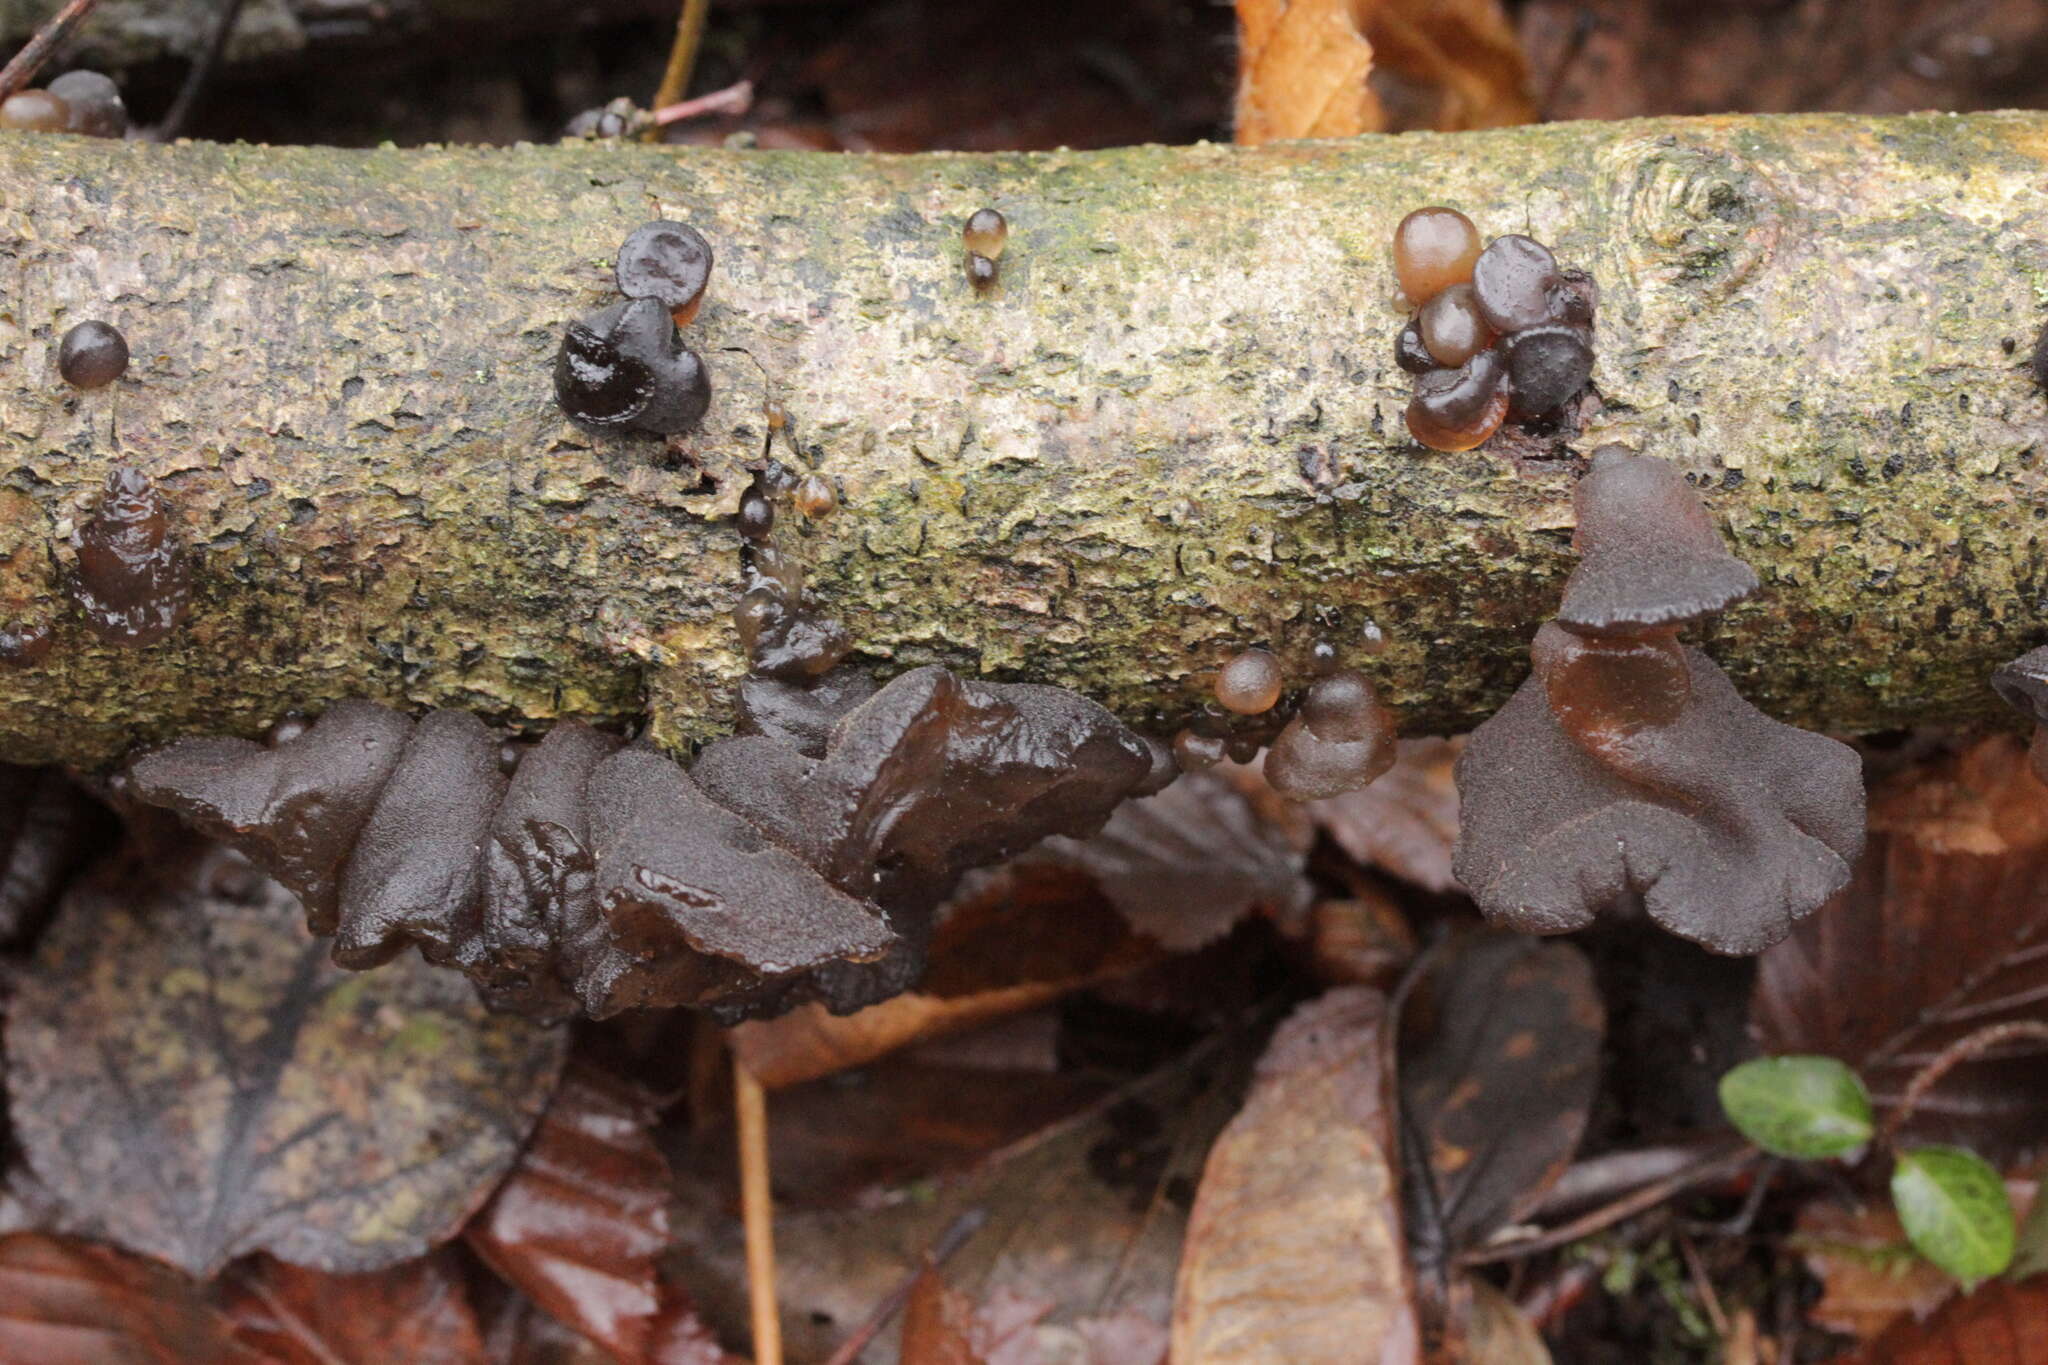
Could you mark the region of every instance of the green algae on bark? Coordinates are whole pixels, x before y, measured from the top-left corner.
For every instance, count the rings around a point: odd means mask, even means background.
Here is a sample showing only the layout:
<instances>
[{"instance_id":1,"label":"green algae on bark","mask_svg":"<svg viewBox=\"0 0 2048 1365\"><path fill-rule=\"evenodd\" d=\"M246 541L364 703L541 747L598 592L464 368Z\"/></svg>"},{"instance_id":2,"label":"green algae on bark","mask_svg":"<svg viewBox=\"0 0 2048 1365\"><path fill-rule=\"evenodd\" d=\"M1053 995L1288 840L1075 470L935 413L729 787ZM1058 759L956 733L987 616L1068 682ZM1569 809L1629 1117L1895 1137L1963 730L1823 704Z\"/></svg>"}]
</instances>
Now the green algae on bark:
<instances>
[{"instance_id":1,"label":"green algae on bark","mask_svg":"<svg viewBox=\"0 0 2048 1365\"><path fill-rule=\"evenodd\" d=\"M0 322L0 479L65 539L111 464L134 463L159 481L195 557L192 617L172 640L143 652L100 647L68 616L41 665L0 672L0 760L104 763L139 741L262 725L349 694L536 724L563 714L624 721L651 705L657 737L674 746L724 729L741 660L727 613L739 589L731 511L764 449L835 481L844 506L801 537L809 582L887 672L938 661L968 674L1059 683L1162 726L1199 704L1212 670L1246 645L1271 647L1302 680L1317 637L1356 653L1412 733L1466 729L1506 700L1569 569L1571 460L1425 452L1405 437L1388 240L1421 183L1493 234L1528 231L1600 280L1596 410L1551 456L1619 440L1684 467L1765 589L1703 641L1749 698L1783 720L1842 732L1997 712L1989 671L2048 635L2048 479L2037 449L2048 411L2025 366L2048 296L2048 115L1674 119L1288 145L896 157L594 145L370 152L0 136L0 252L14 285ZM618 239L655 216L687 220L720 245L720 270L694 329L716 390L703 430L678 446L581 434L555 410L548 376L562 326L605 300ZM135 358L114 386L80 395L56 379L56 339L87 315L122 327ZM959 222L995 203L1011 223L1000 285L978 294L959 268ZM1387 652L1363 659L1367 621L1387 630ZM62 545L22 571L63 573Z\"/></svg>"}]
</instances>

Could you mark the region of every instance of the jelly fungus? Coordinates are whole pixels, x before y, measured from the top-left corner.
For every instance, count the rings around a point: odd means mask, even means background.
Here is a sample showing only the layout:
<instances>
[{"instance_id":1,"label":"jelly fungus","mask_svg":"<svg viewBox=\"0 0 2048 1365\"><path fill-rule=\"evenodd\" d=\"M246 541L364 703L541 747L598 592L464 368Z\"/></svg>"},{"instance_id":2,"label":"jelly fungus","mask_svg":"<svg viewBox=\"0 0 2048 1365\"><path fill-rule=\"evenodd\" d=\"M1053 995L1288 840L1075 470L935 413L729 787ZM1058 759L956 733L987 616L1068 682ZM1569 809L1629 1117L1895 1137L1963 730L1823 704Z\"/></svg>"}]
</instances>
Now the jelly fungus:
<instances>
[{"instance_id":1,"label":"jelly fungus","mask_svg":"<svg viewBox=\"0 0 2048 1365\"><path fill-rule=\"evenodd\" d=\"M751 484L742 493L737 513L738 530L747 541L766 541L771 534L775 523L774 506L758 484Z\"/></svg>"},{"instance_id":2,"label":"jelly fungus","mask_svg":"<svg viewBox=\"0 0 2048 1365\"><path fill-rule=\"evenodd\" d=\"M671 313L677 326L689 326L701 306L713 266L713 248L695 228L681 222L654 221L636 230L622 244L616 262L615 276L620 293L628 299L654 299Z\"/></svg>"},{"instance_id":3,"label":"jelly fungus","mask_svg":"<svg viewBox=\"0 0 2048 1365\"><path fill-rule=\"evenodd\" d=\"M971 284L978 289L990 288L997 281L999 270L996 262L991 258L970 252L966 255L965 264L966 274Z\"/></svg>"},{"instance_id":4,"label":"jelly fungus","mask_svg":"<svg viewBox=\"0 0 2048 1365\"><path fill-rule=\"evenodd\" d=\"M189 576L184 555L172 531L164 501L152 481L138 470L123 466L111 471L96 509L72 536L76 560L72 594L82 609L88 626L106 642L142 648L162 640L183 620L189 601Z\"/></svg>"},{"instance_id":5,"label":"jelly fungus","mask_svg":"<svg viewBox=\"0 0 2048 1365\"><path fill-rule=\"evenodd\" d=\"M1540 243L1524 235L1512 234L1495 239L1475 262L1472 278L1476 305L1488 325L1501 334L1512 333L1551 321L1551 294L1561 280L1555 256Z\"/></svg>"},{"instance_id":6,"label":"jelly fungus","mask_svg":"<svg viewBox=\"0 0 2048 1365\"><path fill-rule=\"evenodd\" d=\"M992 207L983 207L970 216L963 230L963 240L966 250L965 268L970 282L978 289L992 285L998 277L998 264L1006 244L1008 226L1005 217Z\"/></svg>"},{"instance_id":7,"label":"jelly fungus","mask_svg":"<svg viewBox=\"0 0 2048 1365\"><path fill-rule=\"evenodd\" d=\"M1480 315L1472 285L1452 285L1431 298L1418 313L1416 321L1424 346L1438 366L1461 367L1475 354L1490 345L1494 339L1493 332Z\"/></svg>"},{"instance_id":8,"label":"jelly fungus","mask_svg":"<svg viewBox=\"0 0 2048 1365\"><path fill-rule=\"evenodd\" d=\"M1202 734L1190 728L1183 728L1174 738L1173 749L1176 762L1183 772L1201 771L1213 767L1226 757L1226 741L1222 737Z\"/></svg>"},{"instance_id":9,"label":"jelly fungus","mask_svg":"<svg viewBox=\"0 0 2048 1365\"><path fill-rule=\"evenodd\" d=\"M814 473L804 477L798 484L793 494L794 505L804 517L815 520L829 516L838 506L837 495L831 483L820 475Z\"/></svg>"},{"instance_id":10,"label":"jelly fungus","mask_svg":"<svg viewBox=\"0 0 2048 1365\"><path fill-rule=\"evenodd\" d=\"M104 74L88 70L74 70L58 77L49 83L48 92L62 100L69 107L65 131L93 137L116 138L124 136L128 130L129 120L118 86Z\"/></svg>"},{"instance_id":11,"label":"jelly fungus","mask_svg":"<svg viewBox=\"0 0 2048 1365\"><path fill-rule=\"evenodd\" d=\"M1592 374L1593 354L1590 336L1584 328L1547 324L1515 333L1507 344L1507 375L1511 393L1510 414L1519 417L1536 416L1556 410L1587 384Z\"/></svg>"},{"instance_id":12,"label":"jelly fungus","mask_svg":"<svg viewBox=\"0 0 2048 1365\"><path fill-rule=\"evenodd\" d=\"M682 345L670 313L658 300L636 299L617 303L567 328L556 362L555 387L558 402L569 419L591 430L633 430L664 435L680 433L698 425L708 408L711 394L708 376L699 357Z\"/></svg>"},{"instance_id":13,"label":"jelly fungus","mask_svg":"<svg viewBox=\"0 0 2048 1365\"><path fill-rule=\"evenodd\" d=\"M1474 266L1482 251L1479 233L1469 218L1448 207L1429 207L1410 212L1397 227L1394 237L1394 264L1400 287L1412 304L1418 307L1445 289L1472 280Z\"/></svg>"},{"instance_id":14,"label":"jelly fungus","mask_svg":"<svg viewBox=\"0 0 2048 1365\"><path fill-rule=\"evenodd\" d=\"M17 92L0 104L0 130L39 132L59 132L67 129L72 114L66 101L46 90L28 89Z\"/></svg>"},{"instance_id":15,"label":"jelly fungus","mask_svg":"<svg viewBox=\"0 0 2048 1365\"><path fill-rule=\"evenodd\" d=\"M110 324L97 320L88 320L71 327L61 339L58 352L58 371L65 382L82 389L97 389L112 383L126 372L130 356L128 345L122 333Z\"/></svg>"},{"instance_id":16,"label":"jelly fungus","mask_svg":"<svg viewBox=\"0 0 2048 1365\"><path fill-rule=\"evenodd\" d=\"M1395 357L1397 365L1406 372L1419 375L1441 367L1439 363L1425 344L1417 321L1411 320L1396 334Z\"/></svg>"},{"instance_id":17,"label":"jelly fungus","mask_svg":"<svg viewBox=\"0 0 2048 1365\"><path fill-rule=\"evenodd\" d=\"M1772 721L1743 700L1709 657L1677 642L1679 626L1720 609L1757 589L1755 575L1726 551L1699 497L1669 465L1608 446L1575 491L1580 563L1571 575L1558 621L1542 626L1532 647L1533 673L1503 710L1475 731L1456 767L1462 815L1454 869L1488 917L1524 932L1553 933L1584 927L1599 913L1643 911L1668 930L1726 955L1760 953L1847 882L1864 837L1861 762L1845 745Z\"/></svg>"},{"instance_id":18,"label":"jelly fungus","mask_svg":"<svg viewBox=\"0 0 2048 1365\"><path fill-rule=\"evenodd\" d=\"M1470 450L1486 441L1505 420L1510 402L1504 366L1496 350L1482 350L1457 369L1441 369L1419 376L1404 418L1412 434L1424 444L1440 451Z\"/></svg>"},{"instance_id":19,"label":"jelly fungus","mask_svg":"<svg viewBox=\"0 0 2048 1365\"><path fill-rule=\"evenodd\" d=\"M1993 676L1994 687L2004 699L2023 715L2031 719L2036 727L2031 747L2032 765L2036 774L2044 783L2048 783L2048 646L2042 646L2001 667Z\"/></svg>"},{"instance_id":20,"label":"jelly fungus","mask_svg":"<svg viewBox=\"0 0 2048 1365\"><path fill-rule=\"evenodd\" d=\"M1214 695L1224 708L1241 715L1255 715L1271 710L1280 699L1283 686L1283 675L1278 659L1267 650L1255 648L1246 650L1233 658L1219 671L1215 681Z\"/></svg>"},{"instance_id":21,"label":"jelly fungus","mask_svg":"<svg viewBox=\"0 0 2048 1365\"><path fill-rule=\"evenodd\" d=\"M1355 670L1345 669L1317 681L1308 689L1299 710L1275 739L1265 758L1264 774L1277 793L1297 801L1326 799L1362 788L1390 768L1396 756L1395 729L1391 715L1380 702L1371 682Z\"/></svg>"}]
</instances>

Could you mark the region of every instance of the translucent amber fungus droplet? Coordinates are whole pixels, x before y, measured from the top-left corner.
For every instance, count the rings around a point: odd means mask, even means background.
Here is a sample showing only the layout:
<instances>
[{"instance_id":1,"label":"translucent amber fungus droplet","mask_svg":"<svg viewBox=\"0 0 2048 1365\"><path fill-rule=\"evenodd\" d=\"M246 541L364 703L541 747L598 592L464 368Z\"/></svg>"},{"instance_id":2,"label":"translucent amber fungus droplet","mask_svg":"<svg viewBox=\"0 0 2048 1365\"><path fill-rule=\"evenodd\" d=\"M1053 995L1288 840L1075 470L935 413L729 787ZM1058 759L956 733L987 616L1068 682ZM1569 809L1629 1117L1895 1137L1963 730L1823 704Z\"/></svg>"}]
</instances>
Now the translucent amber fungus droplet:
<instances>
[{"instance_id":1,"label":"translucent amber fungus droplet","mask_svg":"<svg viewBox=\"0 0 2048 1365\"><path fill-rule=\"evenodd\" d=\"M1442 290L1421 308L1416 321L1424 346L1439 366L1461 367L1477 352L1493 343L1493 333L1480 314L1472 286L1458 283Z\"/></svg>"},{"instance_id":2,"label":"translucent amber fungus droplet","mask_svg":"<svg viewBox=\"0 0 2048 1365\"><path fill-rule=\"evenodd\" d=\"M1279 701L1283 685L1283 674L1278 659L1266 650L1254 648L1245 651L1231 660L1219 671L1215 685L1215 696L1224 707L1237 714L1254 715L1268 711Z\"/></svg>"},{"instance_id":3,"label":"translucent amber fungus droplet","mask_svg":"<svg viewBox=\"0 0 2048 1365\"><path fill-rule=\"evenodd\" d=\"M820 519L830 515L838 506L837 495L829 481L817 474L810 474L800 481L793 495L795 505L801 514L810 519Z\"/></svg>"},{"instance_id":4,"label":"translucent amber fungus droplet","mask_svg":"<svg viewBox=\"0 0 2048 1365\"><path fill-rule=\"evenodd\" d=\"M993 285L998 277L998 267L993 259L977 253L969 252L966 258L966 272L969 280L978 289L984 289Z\"/></svg>"},{"instance_id":5,"label":"translucent amber fungus droplet","mask_svg":"<svg viewBox=\"0 0 2048 1365\"><path fill-rule=\"evenodd\" d=\"M70 110L65 130L87 136L118 138L127 132L129 119L117 85L103 73L87 70L74 70L58 77L49 83L48 92L64 101Z\"/></svg>"},{"instance_id":6,"label":"translucent amber fungus droplet","mask_svg":"<svg viewBox=\"0 0 2048 1365\"><path fill-rule=\"evenodd\" d=\"M1447 207L1428 207L1410 213L1399 223L1394 236L1394 266L1402 291L1416 306L1426 302L1447 287L1470 281L1482 246L1478 230L1465 215Z\"/></svg>"},{"instance_id":7,"label":"translucent amber fungus droplet","mask_svg":"<svg viewBox=\"0 0 2048 1365\"><path fill-rule=\"evenodd\" d=\"M1389 729L1387 718L1372 683L1356 669L1342 669L1314 683L1307 691L1300 709L1300 718L1317 737L1327 741L1357 742Z\"/></svg>"},{"instance_id":8,"label":"translucent amber fungus droplet","mask_svg":"<svg viewBox=\"0 0 2048 1365\"><path fill-rule=\"evenodd\" d=\"M60 343L58 357L59 374L67 383L82 389L98 389L123 376L129 363L130 353L124 336L118 329L103 321L91 320L78 324L67 331Z\"/></svg>"},{"instance_id":9,"label":"translucent amber fungus droplet","mask_svg":"<svg viewBox=\"0 0 2048 1365\"><path fill-rule=\"evenodd\" d=\"M1532 647L1532 661L1561 729L1583 748L1610 761L1621 762L1628 742L1641 731L1671 725L1681 717L1691 697L1690 673L1674 627L1623 637L1580 637L1552 623L1543 626Z\"/></svg>"},{"instance_id":10,"label":"translucent amber fungus droplet","mask_svg":"<svg viewBox=\"0 0 2048 1365\"><path fill-rule=\"evenodd\" d=\"M963 231L963 239L967 250L993 261L1000 259L1005 248L1008 228L1004 215L989 206L975 212L968 220Z\"/></svg>"},{"instance_id":11,"label":"translucent amber fungus droplet","mask_svg":"<svg viewBox=\"0 0 2048 1365\"><path fill-rule=\"evenodd\" d=\"M70 117L70 108L62 98L40 89L31 89L18 92L0 104L0 129L40 132L57 132L66 130Z\"/></svg>"},{"instance_id":12,"label":"translucent amber fungus droplet","mask_svg":"<svg viewBox=\"0 0 2048 1365\"><path fill-rule=\"evenodd\" d=\"M1443 451L1463 451L1480 445L1497 430L1506 417L1509 405L1504 365L1496 351L1480 351L1457 370L1440 370L1418 377L1414 396L1404 415L1411 434L1424 445Z\"/></svg>"}]
</instances>

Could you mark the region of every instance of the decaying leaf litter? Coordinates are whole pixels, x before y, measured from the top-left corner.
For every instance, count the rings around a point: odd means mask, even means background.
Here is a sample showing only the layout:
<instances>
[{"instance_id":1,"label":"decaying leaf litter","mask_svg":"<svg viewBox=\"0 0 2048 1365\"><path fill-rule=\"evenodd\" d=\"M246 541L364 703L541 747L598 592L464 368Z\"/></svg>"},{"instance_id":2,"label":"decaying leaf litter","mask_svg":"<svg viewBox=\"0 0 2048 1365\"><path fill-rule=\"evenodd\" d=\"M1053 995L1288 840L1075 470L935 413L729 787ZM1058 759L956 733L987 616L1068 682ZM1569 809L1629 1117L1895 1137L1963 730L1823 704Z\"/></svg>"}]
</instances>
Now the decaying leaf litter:
<instances>
[{"instance_id":1,"label":"decaying leaf litter","mask_svg":"<svg viewBox=\"0 0 2048 1365\"><path fill-rule=\"evenodd\" d=\"M754 1341L755 1360L861 1358L976 1365L1313 1360L1695 1360L2028 1361L2039 1343L2048 1225L2034 1196L2048 1125L2036 1074L2046 1041L2048 791L2009 738L1936 733L1866 742L1870 837L1842 889L1756 961L1745 1009L1712 971L1622 923L1547 942L1482 929L1452 876L1458 741L1407 741L1393 771L1362 791L1295 809L1234 763L1125 803L1098 833L1055 838L961 886L938 917L919 986L847 1017L813 1004L730 1030L674 1009L570 1026L485 1013L457 976L408 957L356 976L329 965L289 894L228 852L187 842L93 774L5 773L0 941L11 941L6 1048L11 1140L0 1223L0 1360L724 1360L747 1339L748 1263L730 1158L732 1069L769 1085L782 1350ZM2043 39L2026 14L1898 3L1910 50L1865 51L1805 14L1769 14L1756 29L1827 54L1799 83L1714 87L1759 38L1700 17L1704 61L1664 70L1681 18L1630 7L1240 0L1234 128L1245 143L1668 108L1981 107L2016 89L2012 55ZM760 145L850 148L1108 143L1213 130L1233 83L1197 54L1216 36L1153 4L1098 27L1056 5L1042 34L991 42L962 6L878 5L826 39L736 25L699 83L746 71L770 97L687 138L744 128ZM1874 1140L1833 1171L1746 1147L1707 1105L1612 1084L1650 1049L1673 1096L1711 1095L1726 1048L1657 1048L1690 1029L1762 1052L1835 1058L1868 1087ZM1962 1286L1926 1261L1883 1195L1895 1159L1947 1149L1994 1161L2014 1215L2011 1269ZM1094 51L1006 109L964 100L957 73L1017 57ZM453 107L403 117L486 137L534 114L459 107L513 83L478 62ZM1137 51L1171 52L1155 86L1129 78ZM911 79L873 77L906 53Z\"/></svg>"}]
</instances>

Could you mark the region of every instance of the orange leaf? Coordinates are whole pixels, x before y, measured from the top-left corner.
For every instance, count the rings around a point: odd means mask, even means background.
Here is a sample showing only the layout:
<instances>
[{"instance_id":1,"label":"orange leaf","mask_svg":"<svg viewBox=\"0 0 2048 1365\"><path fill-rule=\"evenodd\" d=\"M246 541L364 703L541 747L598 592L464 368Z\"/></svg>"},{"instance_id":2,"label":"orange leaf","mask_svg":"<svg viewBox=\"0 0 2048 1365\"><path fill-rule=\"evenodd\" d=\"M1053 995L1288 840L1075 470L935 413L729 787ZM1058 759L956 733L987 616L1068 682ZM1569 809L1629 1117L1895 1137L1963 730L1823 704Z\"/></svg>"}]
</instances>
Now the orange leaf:
<instances>
[{"instance_id":1,"label":"orange leaf","mask_svg":"<svg viewBox=\"0 0 2048 1365\"><path fill-rule=\"evenodd\" d=\"M973 1345L974 1313L970 1300L947 1287L933 1266L927 1264L914 1283L905 1308L900 1365L985 1365L984 1359Z\"/></svg>"},{"instance_id":2,"label":"orange leaf","mask_svg":"<svg viewBox=\"0 0 2048 1365\"><path fill-rule=\"evenodd\" d=\"M1845 1365L2048 1365L2048 1276L2037 1276L2017 1285L2004 1281L1991 1281L1971 1294L1953 1299L1923 1323L1903 1318Z\"/></svg>"},{"instance_id":3,"label":"orange leaf","mask_svg":"<svg viewBox=\"0 0 2048 1365\"><path fill-rule=\"evenodd\" d=\"M458 1266L445 1252L378 1272L356 1275L329 1275L263 1257L231 1270L226 1282L224 1311L234 1320L237 1340L281 1365L381 1365L394 1360L413 1365L486 1365L485 1345Z\"/></svg>"},{"instance_id":4,"label":"orange leaf","mask_svg":"<svg viewBox=\"0 0 2048 1365\"><path fill-rule=\"evenodd\" d=\"M227 1321L202 1299L194 1283L165 1265L94 1244L36 1233L17 1233L0 1238L0 1365L185 1365L202 1360L212 1365L264 1365L263 1358L230 1340Z\"/></svg>"},{"instance_id":5,"label":"orange leaf","mask_svg":"<svg viewBox=\"0 0 2048 1365\"><path fill-rule=\"evenodd\" d=\"M1355 0L1362 24L1384 70L1397 74L1421 95L1410 126L1452 131L1512 125L1533 121L1537 113L1528 91L1528 67L1512 25L1499 0Z\"/></svg>"},{"instance_id":6,"label":"orange leaf","mask_svg":"<svg viewBox=\"0 0 2048 1365\"><path fill-rule=\"evenodd\" d=\"M1384 121L1377 97L1366 83L1373 64L1373 49L1354 21L1352 0L1236 0L1240 34L1240 75L1236 112L1236 142L1254 146L1278 139L1347 137L1379 129Z\"/></svg>"}]
</instances>

